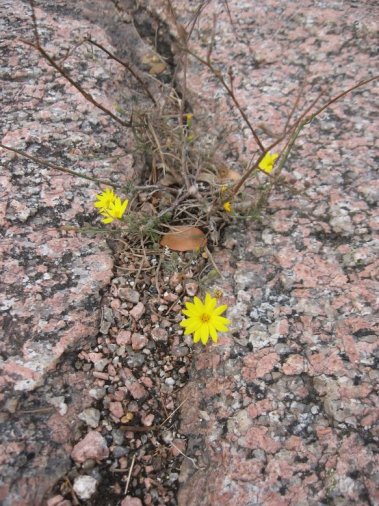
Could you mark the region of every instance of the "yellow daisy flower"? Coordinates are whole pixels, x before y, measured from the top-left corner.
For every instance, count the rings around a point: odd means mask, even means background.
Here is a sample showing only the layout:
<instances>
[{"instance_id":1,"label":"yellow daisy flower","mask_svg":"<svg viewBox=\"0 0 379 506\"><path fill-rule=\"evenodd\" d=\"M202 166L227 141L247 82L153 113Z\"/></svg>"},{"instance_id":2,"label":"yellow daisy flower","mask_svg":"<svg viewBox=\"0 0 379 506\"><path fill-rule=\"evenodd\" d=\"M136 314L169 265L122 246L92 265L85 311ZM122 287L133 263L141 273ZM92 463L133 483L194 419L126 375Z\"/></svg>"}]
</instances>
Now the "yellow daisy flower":
<instances>
[{"instance_id":1,"label":"yellow daisy flower","mask_svg":"<svg viewBox=\"0 0 379 506\"><path fill-rule=\"evenodd\" d=\"M273 155L269 152L267 152L264 157L259 164L259 168L263 171L268 174L273 170L274 164L279 155L275 153Z\"/></svg>"},{"instance_id":2,"label":"yellow daisy flower","mask_svg":"<svg viewBox=\"0 0 379 506\"><path fill-rule=\"evenodd\" d=\"M112 223L116 219L121 219L127 207L128 203L127 198L123 203L118 196L115 196L114 200L110 203L108 207L99 210L100 214L103 216L102 223L107 224Z\"/></svg>"},{"instance_id":3,"label":"yellow daisy flower","mask_svg":"<svg viewBox=\"0 0 379 506\"><path fill-rule=\"evenodd\" d=\"M230 213L232 209L231 207L231 203L228 201L223 204L223 208L226 212Z\"/></svg>"},{"instance_id":4,"label":"yellow daisy flower","mask_svg":"<svg viewBox=\"0 0 379 506\"><path fill-rule=\"evenodd\" d=\"M117 196L113 191L111 188L106 188L103 192L97 195L96 196L97 202L93 203L95 208L104 209L108 208L114 201Z\"/></svg>"},{"instance_id":5,"label":"yellow daisy flower","mask_svg":"<svg viewBox=\"0 0 379 506\"><path fill-rule=\"evenodd\" d=\"M212 297L208 292L203 303L198 297L194 296L193 303L189 302L185 302L186 308L182 312L187 318L181 321L180 325L185 328L184 335L194 334L194 343L201 341L204 345L207 343L210 336L214 342L217 342L218 336L217 332L228 332L228 326L231 322L227 318L220 316L227 308L227 305L223 305L216 307L217 303L217 299Z\"/></svg>"}]
</instances>

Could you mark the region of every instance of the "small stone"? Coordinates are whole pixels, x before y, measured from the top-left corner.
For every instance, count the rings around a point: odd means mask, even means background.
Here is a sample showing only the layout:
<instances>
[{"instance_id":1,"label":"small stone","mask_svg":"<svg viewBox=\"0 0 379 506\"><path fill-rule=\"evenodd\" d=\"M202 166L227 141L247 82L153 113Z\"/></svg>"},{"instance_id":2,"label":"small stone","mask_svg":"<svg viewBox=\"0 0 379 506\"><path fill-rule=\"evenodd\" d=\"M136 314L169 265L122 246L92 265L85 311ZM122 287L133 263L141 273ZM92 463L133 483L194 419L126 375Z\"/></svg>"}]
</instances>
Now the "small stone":
<instances>
[{"instance_id":1,"label":"small stone","mask_svg":"<svg viewBox=\"0 0 379 506\"><path fill-rule=\"evenodd\" d=\"M145 360L145 356L141 353L136 353L130 352L129 355L126 360L128 367L132 368L136 368L140 367L144 364Z\"/></svg>"},{"instance_id":2,"label":"small stone","mask_svg":"<svg viewBox=\"0 0 379 506\"><path fill-rule=\"evenodd\" d=\"M189 354L189 349L188 347L179 345L180 346L173 346L171 351L173 356L180 357L181 357L185 356Z\"/></svg>"},{"instance_id":3,"label":"small stone","mask_svg":"<svg viewBox=\"0 0 379 506\"><path fill-rule=\"evenodd\" d=\"M73 489L80 499L85 500L90 499L92 495L96 492L97 484L97 480L91 476L87 475L83 475L76 478L73 485Z\"/></svg>"},{"instance_id":4,"label":"small stone","mask_svg":"<svg viewBox=\"0 0 379 506\"><path fill-rule=\"evenodd\" d=\"M117 372L115 368L112 364L109 364L107 370L108 374L111 376L116 376Z\"/></svg>"},{"instance_id":5,"label":"small stone","mask_svg":"<svg viewBox=\"0 0 379 506\"><path fill-rule=\"evenodd\" d=\"M90 470L94 469L97 464L95 460L93 459L87 459L82 465L82 470L85 472L92 471Z\"/></svg>"},{"instance_id":6,"label":"small stone","mask_svg":"<svg viewBox=\"0 0 379 506\"><path fill-rule=\"evenodd\" d=\"M167 302L173 302L177 301L178 298L176 294L169 292L165 292L163 296L163 299Z\"/></svg>"},{"instance_id":7,"label":"small stone","mask_svg":"<svg viewBox=\"0 0 379 506\"><path fill-rule=\"evenodd\" d=\"M122 345L127 345L131 343L131 332L127 330L121 330L117 336L116 339L117 344L121 346Z\"/></svg>"},{"instance_id":8,"label":"small stone","mask_svg":"<svg viewBox=\"0 0 379 506\"><path fill-rule=\"evenodd\" d=\"M124 414L124 410L121 402L117 401L115 402L110 402L109 406L109 410L116 418L121 419Z\"/></svg>"},{"instance_id":9,"label":"small stone","mask_svg":"<svg viewBox=\"0 0 379 506\"><path fill-rule=\"evenodd\" d=\"M82 463L88 459L102 460L109 457L109 452L105 438L99 433L95 431L90 431L85 437L85 438L76 444L71 452L71 456L75 462Z\"/></svg>"},{"instance_id":10,"label":"small stone","mask_svg":"<svg viewBox=\"0 0 379 506\"><path fill-rule=\"evenodd\" d=\"M131 496L126 496L122 501L120 506L143 506L141 501L139 498L135 498Z\"/></svg>"},{"instance_id":11,"label":"small stone","mask_svg":"<svg viewBox=\"0 0 379 506\"><path fill-rule=\"evenodd\" d=\"M64 497L60 495L57 495L47 500L46 506L58 506L59 503L64 500Z\"/></svg>"},{"instance_id":12,"label":"small stone","mask_svg":"<svg viewBox=\"0 0 379 506\"><path fill-rule=\"evenodd\" d=\"M97 400L103 399L106 393L106 392L104 388L95 388L90 390L89 391L89 395L93 398Z\"/></svg>"},{"instance_id":13,"label":"small stone","mask_svg":"<svg viewBox=\"0 0 379 506\"><path fill-rule=\"evenodd\" d=\"M134 382L128 387L131 394L134 399L141 399L145 397L146 397L147 393L145 389L142 385L137 382Z\"/></svg>"},{"instance_id":14,"label":"small stone","mask_svg":"<svg viewBox=\"0 0 379 506\"><path fill-rule=\"evenodd\" d=\"M167 444L171 444L173 442L174 438L174 436L172 431L167 430L162 433L162 437L163 441Z\"/></svg>"},{"instance_id":15,"label":"small stone","mask_svg":"<svg viewBox=\"0 0 379 506\"><path fill-rule=\"evenodd\" d=\"M183 286L182 284L178 284L175 288L175 293L180 294L183 292Z\"/></svg>"},{"instance_id":16,"label":"small stone","mask_svg":"<svg viewBox=\"0 0 379 506\"><path fill-rule=\"evenodd\" d=\"M128 454L128 450L125 448L121 446L116 446L113 450L113 454L114 458L119 458L124 456Z\"/></svg>"},{"instance_id":17,"label":"small stone","mask_svg":"<svg viewBox=\"0 0 379 506\"><path fill-rule=\"evenodd\" d=\"M122 430L118 429L113 429L112 432L113 443L116 445L122 445L122 444L124 440L124 433Z\"/></svg>"},{"instance_id":18,"label":"small stone","mask_svg":"<svg viewBox=\"0 0 379 506\"><path fill-rule=\"evenodd\" d=\"M100 411L94 408L88 408L81 412L78 417L79 419L84 421L86 424L92 428L94 428L98 427L100 418Z\"/></svg>"},{"instance_id":19,"label":"small stone","mask_svg":"<svg viewBox=\"0 0 379 506\"><path fill-rule=\"evenodd\" d=\"M174 288L182 281L183 277L182 275L177 272L175 272L170 278L169 283L172 288Z\"/></svg>"},{"instance_id":20,"label":"small stone","mask_svg":"<svg viewBox=\"0 0 379 506\"><path fill-rule=\"evenodd\" d=\"M99 372L102 372L105 368L108 363L108 359L104 358L99 360L98 359L95 363L94 361L94 369Z\"/></svg>"},{"instance_id":21,"label":"small stone","mask_svg":"<svg viewBox=\"0 0 379 506\"><path fill-rule=\"evenodd\" d=\"M6 402L4 408L7 411L12 414L16 412L19 399L15 398L9 398Z\"/></svg>"},{"instance_id":22,"label":"small stone","mask_svg":"<svg viewBox=\"0 0 379 506\"><path fill-rule=\"evenodd\" d=\"M149 427L151 426L153 422L155 417L154 414L149 414L147 415L142 417L141 420L143 425Z\"/></svg>"},{"instance_id":23,"label":"small stone","mask_svg":"<svg viewBox=\"0 0 379 506\"><path fill-rule=\"evenodd\" d=\"M63 396L56 396L58 397L53 397L49 399L49 403L56 407L58 410L60 415L63 416L67 413L68 409L68 407L66 403L65 402L65 397Z\"/></svg>"},{"instance_id":24,"label":"small stone","mask_svg":"<svg viewBox=\"0 0 379 506\"><path fill-rule=\"evenodd\" d=\"M194 281L190 281L185 284L185 291L187 295L192 297L195 296L198 290L199 284Z\"/></svg>"},{"instance_id":25,"label":"small stone","mask_svg":"<svg viewBox=\"0 0 379 506\"><path fill-rule=\"evenodd\" d=\"M156 341L166 342L168 337L168 332L164 329L157 327L156 327L151 330L151 335L155 342Z\"/></svg>"},{"instance_id":26,"label":"small stone","mask_svg":"<svg viewBox=\"0 0 379 506\"><path fill-rule=\"evenodd\" d=\"M132 336L132 346L133 350L137 351L140 350L145 347L148 341L148 340L145 336L138 333L134 333Z\"/></svg>"},{"instance_id":27,"label":"small stone","mask_svg":"<svg viewBox=\"0 0 379 506\"><path fill-rule=\"evenodd\" d=\"M144 305L140 302L138 302L130 312L130 315L137 321L141 318L145 311L145 309Z\"/></svg>"},{"instance_id":28,"label":"small stone","mask_svg":"<svg viewBox=\"0 0 379 506\"><path fill-rule=\"evenodd\" d=\"M123 287L118 289L118 296L122 299L132 303L136 305L139 301L140 296L139 292L128 287Z\"/></svg>"},{"instance_id":29,"label":"small stone","mask_svg":"<svg viewBox=\"0 0 379 506\"><path fill-rule=\"evenodd\" d=\"M112 324L109 322L105 320L103 320L100 325L100 333L107 335Z\"/></svg>"}]
</instances>

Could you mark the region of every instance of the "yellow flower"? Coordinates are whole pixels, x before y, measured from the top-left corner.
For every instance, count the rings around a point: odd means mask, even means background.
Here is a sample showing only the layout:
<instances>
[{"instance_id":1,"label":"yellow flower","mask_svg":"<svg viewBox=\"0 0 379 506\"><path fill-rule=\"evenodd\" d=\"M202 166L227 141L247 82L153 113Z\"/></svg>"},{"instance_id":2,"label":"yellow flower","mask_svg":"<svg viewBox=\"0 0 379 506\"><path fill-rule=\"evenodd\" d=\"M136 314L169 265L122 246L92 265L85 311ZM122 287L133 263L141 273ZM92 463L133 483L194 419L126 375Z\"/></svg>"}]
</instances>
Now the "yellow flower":
<instances>
[{"instance_id":1,"label":"yellow flower","mask_svg":"<svg viewBox=\"0 0 379 506\"><path fill-rule=\"evenodd\" d=\"M116 219L121 219L127 207L128 203L127 198L123 203L118 196L115 196L113 201L105 208L99 210L100 214L103 216L102 223L107 224L112 223Z\"/></svg>"},{"instance_id":2,"label":"yellow flower","mask_svg":"<svg viewBox=\"0 0 379 506\"><path fill-rule=\"evenodd\" d=\"M231 207L231 203L228 201L223 204L223 208L226 212L230 213L232 209Z\"/></svg>"},{"instance_id":3,"label":"yellow flower","mask_svg":"<svg viewBox=\"0 0 379 506\"><path fill-rule=\"evenodd\" d=\"M266 173L269 174L273 169L274 164L279 155L275 153L273 155L269 152L267 152L264 157L259 164L259 168Z\"/></svg>"},{"instance_id":4,"label":"yellow flower","mask_svg":"<svg viewBox=\"0 0 379 506\"><path fill-rule=\"evenodd\" d=\"M121 219L128 205L128 201L127 198L123 203L121 200L114 192L111 188L106 188L103 192L95 196L97 200L94 204L94 207L98 209L99 213L103 216L102 222L105 224L112 223L114 219Z\"/></svg>"},{"instance_id":5,"label":"yellow flower","mask_svg":"<svg viewBox=\"0 0 379 506\"><path fill-rule=\"evenodd\" d=\"M194 343L201 341L204 345L207 343L210 335L214 342L217 342L218 336L217 332L225 332L229 330L227 326L231 321L224 317L220 316L227 308L227 305L223 305L216 307L217 303L217 299L212 297L208 292L205 297L204 304L199 298L195 296L192 303L187 301L185 304L187 308L181 311L187 318L181 321L180 325L185 328L184 335L194 334Z\"/></svg>"},{"instance_id":6,"label":"yellow flower","mask_svg":"<svg viewBox=\"0 0 379 506\"><path fill-rule=\"evenodd\" d=\"M185 114L187 126L189 127L193 126L192 125L193 114L192 113L189 113Z\"/></svg>"},{"instance_id":7,"label":"yellow flower","mask_svg":"<svg viewBox=\"0 0 379 506\"><path fill-rule=\"evenodd\" d=\"M93 203L95 208L104 209L108 208L114 201L117 196L113 191L111 188L106 188L103 192L97 195L96 196L97 202Z\"/></svg>"}]
</instances>

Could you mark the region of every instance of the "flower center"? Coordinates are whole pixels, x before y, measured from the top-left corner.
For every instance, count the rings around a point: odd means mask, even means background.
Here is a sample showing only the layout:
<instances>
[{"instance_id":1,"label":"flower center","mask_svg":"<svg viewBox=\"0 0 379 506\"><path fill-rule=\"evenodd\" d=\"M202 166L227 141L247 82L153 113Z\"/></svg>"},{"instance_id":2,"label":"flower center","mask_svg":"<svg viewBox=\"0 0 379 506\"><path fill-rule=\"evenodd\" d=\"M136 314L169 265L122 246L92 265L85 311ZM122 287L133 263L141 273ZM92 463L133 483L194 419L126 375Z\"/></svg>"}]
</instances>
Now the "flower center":
<instances>
[{"instance_id":1,"label":"flower center","mask_svg":"<svg viewBox=\"0 0 379 506\"><path fill-rule=\"evenodd\" d=\"M211 318L209 314L205 313L203 313L200 318L202 322L208 322L210 319Z\"/></svg>"}]
</instances>

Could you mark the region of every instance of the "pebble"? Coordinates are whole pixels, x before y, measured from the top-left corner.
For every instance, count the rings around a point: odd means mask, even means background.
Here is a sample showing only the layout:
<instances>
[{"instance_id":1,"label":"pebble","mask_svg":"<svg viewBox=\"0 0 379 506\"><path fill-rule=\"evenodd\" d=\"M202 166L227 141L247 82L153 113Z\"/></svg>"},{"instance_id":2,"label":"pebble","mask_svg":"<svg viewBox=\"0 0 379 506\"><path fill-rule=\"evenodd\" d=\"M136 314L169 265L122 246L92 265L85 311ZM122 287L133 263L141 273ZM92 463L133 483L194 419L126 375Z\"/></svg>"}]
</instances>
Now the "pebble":
<instances>
[{"instance_id":1,"label":"pebble","mask_svg":"<svg viewBox=\"0 0 379 506\"><path fill-rule=\"evenodd\" d=\"M91 476L87 475L83 475L76 478L73 485L73 489L80 499L85 500L90 499L92 495L96 492L97 484L97 480Z\"/></svg>"},{"instance_id":2,"label":"pebble","mask_svg":"<svg viewBox=\"0 0 379 506\"><path fill-rule=\"evenodd\" d=\"M133 383L129 386L129 390L131 394L134 399L141 399L145 397L146 397L147 393L144 387L140 384L136 382L134 383Z\"/></svg>"},{"instance_id":3,"label":"pebble","mask_svg":"<svg viewBox=\"0 0 379 506\"><path fill-rule=\"evenodd\" d=\"M109 379L109 375L106 373L94 371L93 374L94 377L100 379L104 380L108 380Z\"/></svg>"},{"instance_id":4,"label":"pebble","mask_svg":"<svg viewBox=\"0 0 379 506\"><path fill-rule=\"evenodd\" d=\"M131 343L131 332L128 330L121 330L117 336L116 339L116 343L121 346L122 345L127 345Z\"/></svg>"},{"instance_id":5,"label":"pebble","mask_svg":"<svg viewBox=\"0 0 379 506\"><path fill-rule=\"evenodd\" d=\"M49 403L53 405L57 408L60 415L63 416L67 414L68 408L67 404L64 402L65 400L64 396L60 396L56 397L53 397L49 399Z\"/></svg>"},{"instance_id":6,"label":"pebble","mask_svg":"<svg viewBox=\"0 0 379 506\"><path fill-rule=\"evenodd\" d=\"M92 428L94 428L98 427L100 418L100 411L94 408L86 408L84 411L79 414L78 418L83 421L89 426Z\"/></svg>"},{"instance_id":7,"label":"pebble","mask_svg":"<svg viewBox=\"0 0 379 506\"><path fill-rule=\"evenodd\" d=\"M139 302L132 308L134 309L130 310L130 314L133 318L133 319L137 321L140 320L140 319L145 312L145 306L140 302Z\"/></svg>"},{"instance_id":8,"label":"pebble","mask_svg":"<svg viewBox=\"0 0 379 506\"><path fill-rule=\"evenodd\" d=\"M75 445L71 453L71 456L75 462L82 463L88 459L102 460L109 457L109 452L105 438L99 433L95 431L90 431L82 440Z\"/></svg>"},{"instance_id":9,"label":"pebble","mask_svg":"<svg viewBox=\"0 0 379 506\"><path fill-rule=\"evenodd\" d=\"M138 333L134 333L132 336L132 346L133 350L137 351L140 350L145 347L148 341L148 339L143 335Z\"/></svg>"},{"instance_id":10,"label":"pebble","mask_svg":"<svg viewBox=\"0 0 379 506\"><path fill-rule=\"evenodd\" d=\"M122 501L120 506L143 506L141 501L139 498L135 498L131 496L126 496Z\"/></svg>"},{"instance_id":11,"label":"pebble","mask_svg":"<svg viewBox=\"0 0 379 506\"><path fill-rule=\"evenodd\" d=\"M198 291L198 283L197 283L194 281L190 281L185 284L185 291L187 295L192 297L196 295Z\"/></svg>"},{"instance_id":12,"label":"pebble","mask_svg":"<svg viewBox=\"0 0 379 506\"><path fill-rule=\"evenodd\" d=\"M103 320L100 325L100 333L107 335L112 324L109 322L105 320Z\"/></svg>"},{"instance_id":13,"label":"pebble","mask_svg":"<svg viewBox=\"0 0 379 506\"><path fill-rule=\"evenodd\" d=\"M113 441L115 445L120 445L123 443L124 439L124 433L122 430L118 429L113 429L112 431L112 435Z\"/></svg>"},{"instance_id":14,"label":"pebble","mask_svg":"<svg viewBox=\"0 0 379 506\"><path fill-rule=\"evenodd\" d=\"M132 303L135 304L139 303L140 296L139 292L128 287L123 287L118 289L118 296L122 299Z\"/></svg>"},{"instance_id":15,"label":"pebble","mask_svg":"<svg viewBox=\"0 0 379 506\"><path fill-rule=\"evenodd\" d=\"M46 506L58 506L64 499L65 498L61 495L57 495L47 500Z\"/></svg>"},{"instance_id":16,"label":"pebble","mask_svg":"<svg viewBox=\"0 0 379 506\"><path fill-rule=\"evenodd\" d=\"M91 470L95 468L96 464L96 461L93 459L87 459L82 465L82 470L86 472Z\"/></svg>"},{"instance_id":17,"label":"pebble","mask_svg":"<svg viewBox=\"0 0 379 506\"><path fill-rule=\"evenodd\" d=\"M189 354L189 348L185 346L180 346L180 345L178 346L174 346L172 349L172 355L177 357L181 357L185 356Z\"/></svg>"},{"instance_id":18,"label":"pebble","mask_svg":"<svg viewBox=\"0 0 379 506\"><path fill-rule=\"evenodd\" d=\"M136 368L140 367L144 364L145 360L145 356L141 353L129 353L129 355L126 360L128 367L132 368Z\"/></svg>"},{"instance_id":19,"label":"pebble","mask_svg":"<svg viewBox=\"0 0 379 506\"><path fill-rule=\"evenodd\" d=\"M106 390L103 388L95 388L90 390L89 391L89 395L93 398L97 400L103 399L106 393Z\"/></svg>"},{"instance_id":20,"label":"pebble","mask_svg":"<svg viewBox=\"0 0 379 506\"><path fill-rule=\"evenodd\" d=\"M158 327L156 327L152 329L151 334L152 338L156 341L159 341L166 342L168 337L168 333L165 329Z\"/></svg>"},{"instance_id":21,"label":"pebble","mask_svg":"<svg viewBox=\"0 0 379 506\"><path fill-rule=\"evenodd\" d=\"M94 363L94 369L99 372L102 372L105 368L108 363L108 359L104 358L99 360L95 362Z\"/></svg>"},{"instance_id":22,"label":"pebble","mask_svg":"<svg viewBox=\"0 0 379 506\"><path fill-rule=\"evenodd\" d=\"M128 451L127 449L121 446L116 446L113 451L113 454L114 458L118 458L123 457L126 455L127 455Z\"/></svg>"},{"instance_id":23,"label":"pebble","mask_svg":"<svg viewBox=\"0 0 379 506\"><path fill-rule=\"evenodd\" d=\"M142 417L141 420L143 425L149 427L152 425L155 417L154 414L147 414L147 415Z\"/></svg>"},{"instance_id":24,"label":"pebble","mask_svg":"<svg viewBox=\"0 0 379 506\"><path fill-rule=\"evenodd\" d=\"M124 410L121 402L117 401L115 402L110 402L109 406L109 410L115 417L121 419L124 414Z\"/></svg>"},{"instance_id":25,"label":"pebble","mask_svg":"<svg viewBox=\"0 0 379 506\"><path fill-rule=\"evenodd\" d=\"M173 432L167 430L162 433L162 437L163 441L167 444L171 444L173 442L174 438Z\"/></svg>"}]
</instances>

